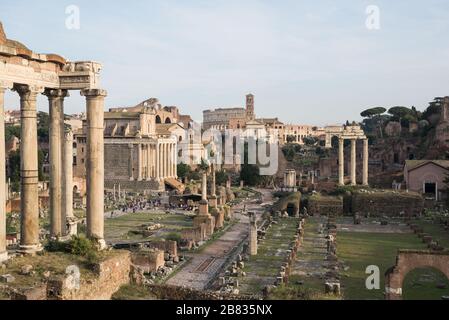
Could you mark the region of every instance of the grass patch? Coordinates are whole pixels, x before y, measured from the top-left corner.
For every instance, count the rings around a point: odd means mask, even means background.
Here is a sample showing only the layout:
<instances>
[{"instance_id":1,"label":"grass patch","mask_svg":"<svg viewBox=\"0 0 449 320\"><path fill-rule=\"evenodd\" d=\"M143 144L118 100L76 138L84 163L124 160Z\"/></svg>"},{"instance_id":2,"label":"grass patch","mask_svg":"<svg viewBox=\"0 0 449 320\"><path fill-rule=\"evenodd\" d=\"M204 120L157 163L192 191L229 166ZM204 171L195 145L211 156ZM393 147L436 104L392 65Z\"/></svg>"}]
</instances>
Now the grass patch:
<instances>
[{"instance_id":1,"label":"grass patch","mask_svg":"<svg viewBox=\"0 0 449 320\"><path fill-rule=\"evenodd\" d=\"M341 279L343 295L345 299L354 300L367 300L378 299L383 300L385 283L384 275L388 268L395 265L397 253L399 249L426 249L426 247L415 234L396 234L374 233L338 232L338 247L337 251L339 259L350 268L346 271L341 271ZM365 286L365 282L368 275L364 272L369 265L375 265L379 267L380 271L380 290L367 290Z\"/></svg>"},{"instance_id":2,"label":"grass patch","mask_svg":"<svg viewBox=\"0 0 449 320\"><path fill-rule=\"evenodd\" d=\"M124 300L122 301L129 300L157 300L157 297L152 294L145 286L141 286L133 284L129 284L121 287L120 288L111 298L113 300Z\"/></svg>"}]
</instances>

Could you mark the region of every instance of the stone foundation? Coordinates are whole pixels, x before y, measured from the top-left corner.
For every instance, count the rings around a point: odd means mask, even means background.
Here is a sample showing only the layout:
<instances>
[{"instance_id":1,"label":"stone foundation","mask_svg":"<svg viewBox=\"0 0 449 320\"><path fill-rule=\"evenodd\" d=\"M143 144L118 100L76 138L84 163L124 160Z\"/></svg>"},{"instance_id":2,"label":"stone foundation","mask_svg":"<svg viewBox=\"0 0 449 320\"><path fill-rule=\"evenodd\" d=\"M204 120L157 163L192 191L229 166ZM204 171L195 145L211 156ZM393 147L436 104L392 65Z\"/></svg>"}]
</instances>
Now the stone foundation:
<instances>
[{"instance_id":1,"label":"stone foundation","mask_svg":"<svg viewBox=\"0 0 449 320\"><path fill-rule=\"evenodd\" d=\"M164 255L164 251L156 249L152 249L148 250L143 250L132 254L132 263L145 273L156 272L165 265Z\"/></svg>"},{"instance_id":2,"label":"stone foundation","mask_svg":"<svg viewBox=\"0 0 449 320\"><path fill-rule=\"evenodd\" d=\"M335 215L343 215L343 199L338 197L324 196L311 196L308 201L308 212L312 215L320 215L324 216Z\"/></svg>"},{"instance_id":3,"label":"stone foundation","mask_svg":"<svg viewBox=\"0 0 449 320\"><path fill-rule=\"evenodd\" d=\"M415 193L393 192L389 191L385 192L376 191L378 192L357 192L352 195L352 212L355 213L368 214L371 216L379 217L384 216L402 216L400 215L409 216L419 215L423 212L424 201L421 195Z\"/></svg>"},{"instance_id":4,"label":"stone foundation","mask_svg":"<svg viewBox=\"0 0 449 320\"><path fill-rule=\"evenodd\" d=\"M103 262L93 265L93 275L80 275L79 286L77 281L76 268L73 268L73 273L62 276L51 278L45 283L24 290L11 288L11 300L109 300L114 293L123 285L130 283L131 258L129 251L117 251Z\"/></svg>"}]
</instances>

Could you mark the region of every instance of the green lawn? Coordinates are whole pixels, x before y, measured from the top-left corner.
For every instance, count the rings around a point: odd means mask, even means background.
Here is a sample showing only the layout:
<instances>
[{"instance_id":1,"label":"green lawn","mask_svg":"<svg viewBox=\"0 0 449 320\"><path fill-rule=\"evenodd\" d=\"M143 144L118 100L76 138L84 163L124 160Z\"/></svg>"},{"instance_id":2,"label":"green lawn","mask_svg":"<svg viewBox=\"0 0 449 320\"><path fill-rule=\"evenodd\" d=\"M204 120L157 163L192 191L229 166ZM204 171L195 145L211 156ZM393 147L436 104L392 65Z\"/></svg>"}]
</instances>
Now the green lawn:
<instances>
[{"instance_id":1,"label":"green lawn","mask_svg":"<svg viewBox=\"0 0 449 320\"><path fill-rule=\"evenodd\" d=\"M192 219L188 217L180 215L174 215L158 212L150 213L132 213L113 219L105 219L105 236L108 241L119 240L141 240L146 239L141 235L129 233L132 230L137 230L141 225L152 223L156 224L158 223L163 225L165 229L156 233L158 234L154 236L158 238L173 232L179 232L183 229L192 227Z\"/></svg>"},{"instance_id":2,"label":"green lawn","mask_svg":"<svg viewBox=\"0 0 449 320\"><path fill-rule=\"evenodd\" d=\"M432 236L434 240L438 241L439 244L447 249L449 249L449 231L444 230L443 226L434 222L430 220L414 220L410 223L415 224L416 224L422 227L424 231L424 233L428 233Z\"/></svg>"},{"instance_id":3,"label":"green lawn","mask_svg":"<svg viewBox=\"0 0 449 320\"><path fill-rule=\"evenodd\" d=\"M338 237L338 256L340 261L344 261L345 265L349 266L349 270L341 272L342 291L345 299L355 300L378 299L384 299L384 275L387 269L395 264L398 249L426 249L426 247L415 234L394 234L372 233L339 232ZM431 269L417 270L408 274L404 282L403 293L405 299L420 299L429 298L438 299L445 294L444 290L435 288L437 283L447 281L441 274L436 272ZM380 290L368 290L365 286L365 281L368 275L364 273L368 265L377 265L380 269ZM430 277L434 281L429 281Z\"/></svg>"}]
</instances>

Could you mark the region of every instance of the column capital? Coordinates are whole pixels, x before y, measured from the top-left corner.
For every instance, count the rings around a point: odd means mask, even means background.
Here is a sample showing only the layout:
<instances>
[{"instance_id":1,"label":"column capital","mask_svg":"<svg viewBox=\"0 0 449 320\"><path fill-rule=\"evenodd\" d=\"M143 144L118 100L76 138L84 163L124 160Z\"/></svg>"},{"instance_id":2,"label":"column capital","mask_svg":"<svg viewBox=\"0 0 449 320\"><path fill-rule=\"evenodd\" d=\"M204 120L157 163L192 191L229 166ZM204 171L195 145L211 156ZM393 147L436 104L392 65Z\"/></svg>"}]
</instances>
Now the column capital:
<instances>
[{"instance_id":1,"label":"column capital","mask_svg":"<svg viewBox=\"0 0 449 320\"><path fill-rule=\"evenodd\" d=\"M46 88L44 92L43 91L43 95L47 96L49 99L60 98L64 98L70 96L68 90L60 89L52 89Z\"/></svg>"},{"instance_id":2,"label":"column capital","mask_svg":"<svg viewBox=\"0 0 449 320\"><path fill-rule=\"evenodd\" d=\"M102 89L84 89L80 91L81 96L85 96L87 98L106 97L107 95L107 91Z\"/></svg>"},{"instance_id":3,"label":"column capital","mask_svg":"<svg viewBox=\"0 0 449 320\"><path fill-rule=\"evenodd\" d=\"M16 84L13 86L13 90L17 92L19 95L21 99L30 100L36 100L37 94L43 93L45 88L41 86L31 85Z\"/></svg>"}]
</instances>

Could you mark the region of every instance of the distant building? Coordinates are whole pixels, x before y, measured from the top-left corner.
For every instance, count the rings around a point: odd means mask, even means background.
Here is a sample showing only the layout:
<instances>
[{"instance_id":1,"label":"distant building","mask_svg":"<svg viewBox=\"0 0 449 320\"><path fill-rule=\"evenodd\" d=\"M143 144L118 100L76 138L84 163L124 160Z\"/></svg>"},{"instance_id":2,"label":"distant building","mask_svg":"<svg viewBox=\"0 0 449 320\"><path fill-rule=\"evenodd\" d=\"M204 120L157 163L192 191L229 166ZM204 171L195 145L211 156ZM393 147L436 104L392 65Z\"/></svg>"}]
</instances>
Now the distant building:
<instances>
[{"instance_id":1,"label":"distant building","mask_svg":"<svg viewBox=\"0 0 449 320\"><path fill-rule=\"evenodd\" d=\"M448 186L444 181L449 175L449 160L406 160L404 168L404 177L407 190L421 193L427 197L438 201L443 200L446 196L445 191Z\"/></svg>"},{"instance_id":2,"label":"distant building","mask_svg":"<svg viewBox=\"0 0 449 320\"><path fill-rule=\"evenodd\" d=\"M186 130L192 126L190 116L180 115L177 107L162 107L157 99L153 98L145 101L136 106L128 108L113 108L104 113L105 189L111 189L120 184L122 190L164 190L166 185L171 186L178 186L177 180L177 164L180 153L178 149L181 145L188 142ZM74 168L75 183L78 191L82 194L85 187L82 183L86 173L87 127L86 120L83 120L83 127L74 134L75 143ZM191 148L201 150L201 146Z\"/></svg>"},{"instance_id":3,"label":"distant building","mask_svg":"<svg viewBox=\"0 0 449 320\"><path fill-rule=\"evenodd\" d=\"M20 120L21 114L20 110L6 110L5 113L5 125L15 126L19 126L20 124Z\"/></svg>"},{"instance_id":4,"label":"distant building","mask_svg":"<svg viewBox=\"0 0 449 320\"><path fill-rule=\"evenodd\" d=\"M254 95L248 94L246 97L246 107L244 108L236 107L238 108L219 108L212 110L207 110L203 111L203 127L205 130L210 129L224 130L227 129L244 129L247 121L255 120L254 99Z\"/></svg>"}]
</instances>

